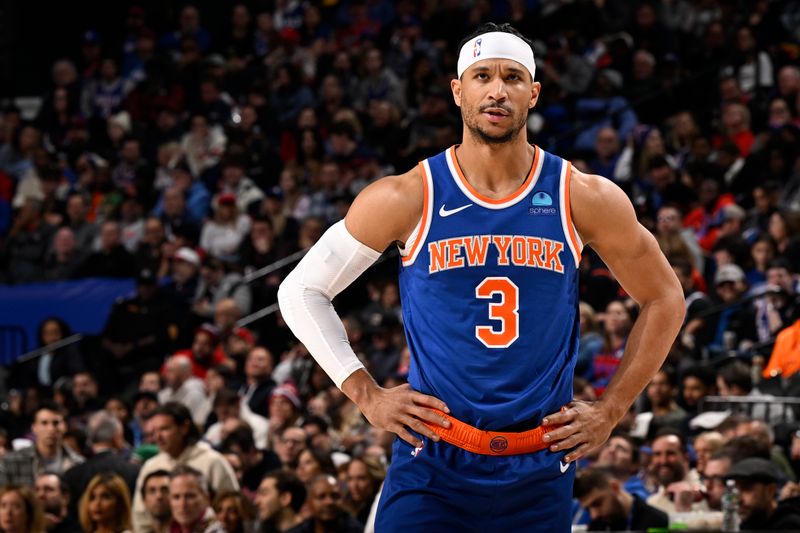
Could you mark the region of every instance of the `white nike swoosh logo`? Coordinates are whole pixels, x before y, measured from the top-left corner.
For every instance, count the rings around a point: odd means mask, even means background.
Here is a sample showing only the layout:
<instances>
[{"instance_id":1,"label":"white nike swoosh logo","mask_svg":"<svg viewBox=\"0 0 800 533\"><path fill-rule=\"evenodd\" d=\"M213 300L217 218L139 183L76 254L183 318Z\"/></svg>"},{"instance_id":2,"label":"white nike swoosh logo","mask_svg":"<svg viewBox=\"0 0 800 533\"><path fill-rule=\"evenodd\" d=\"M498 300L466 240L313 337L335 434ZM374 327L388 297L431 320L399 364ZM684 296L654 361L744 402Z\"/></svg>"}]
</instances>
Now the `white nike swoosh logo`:
<instances>
[{"instance_id":1,"label":"white nike swoosh logo","mask_svg":"<svg viewBox=\"0 0 800 533\"><path fill-rule=\"evenodd\" d=\"M439 215L442 217L447 217L451 215L455 214L472 206L473 204L471 203L451 210L447 210L444 203L439 210Z\"/></svg>"},{"instance_id":2,"label":"white nike swoosh logo","mask_svg":"<svg viewBox=\"0 0 800 533\"><path fill-rule=\"evenodd\" d=\"M560 470L562 474L566 472L569 468L570 467L570 463L566 463L566 464L561 461L559 461Z\"/></svg>"}]
</instances>

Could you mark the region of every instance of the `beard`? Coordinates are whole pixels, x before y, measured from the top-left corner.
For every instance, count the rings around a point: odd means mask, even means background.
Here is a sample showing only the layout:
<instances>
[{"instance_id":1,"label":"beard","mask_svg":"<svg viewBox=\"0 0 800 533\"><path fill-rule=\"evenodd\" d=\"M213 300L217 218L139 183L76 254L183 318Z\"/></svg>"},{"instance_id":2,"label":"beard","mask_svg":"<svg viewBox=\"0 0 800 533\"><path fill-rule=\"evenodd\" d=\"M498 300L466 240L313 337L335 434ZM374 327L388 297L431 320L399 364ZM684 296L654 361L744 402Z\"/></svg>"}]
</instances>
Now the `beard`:
<instances>
[{"instance_id":1,"label":"beard","mask_svg":"<svg viewBox=\"0 0 800 533\"><path fill-rule=\"evenodd\" d=\"M462 119L469 130L478 141L485 145L498 145L507 143L516 139L525 126L527 119L527 113L520 113L519 116L515 115L514 109L507 104L501 104L485 105L476 109L462 101ZM490 108L500 108L507 112L511 118L512 123L505 132L493 134L485 130L479 123L478 118L484 110Z\"/></svg>"}]
</instances>

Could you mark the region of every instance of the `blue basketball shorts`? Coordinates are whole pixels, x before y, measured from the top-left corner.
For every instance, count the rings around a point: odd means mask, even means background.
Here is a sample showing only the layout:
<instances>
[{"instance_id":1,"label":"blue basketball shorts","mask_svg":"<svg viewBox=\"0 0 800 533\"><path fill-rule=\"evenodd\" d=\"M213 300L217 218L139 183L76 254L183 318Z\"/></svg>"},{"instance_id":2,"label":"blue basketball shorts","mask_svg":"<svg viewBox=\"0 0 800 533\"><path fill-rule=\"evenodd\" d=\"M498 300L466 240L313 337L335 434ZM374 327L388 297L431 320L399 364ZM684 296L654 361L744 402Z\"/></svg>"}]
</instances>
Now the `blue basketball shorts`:
<instances>
[{"instance_id":1,"label":"blue basketball shorts","mask_svg":"<svg viewBox=\"0 0 800 533\"><path fill-rule=\"evenodd\" d=\"M561 462L565 453L545 450L529 454L508 456L490 456L471 453L442 441L434 442L424 438L425 445L419 450L399 438L393 443L393 456L384 485L378 508L375 529L376 533L402 532L410 533L454 531L465 532L536 532L561 533L571 531L572 494L576 465Z\"/></svg>"}]
</instances>

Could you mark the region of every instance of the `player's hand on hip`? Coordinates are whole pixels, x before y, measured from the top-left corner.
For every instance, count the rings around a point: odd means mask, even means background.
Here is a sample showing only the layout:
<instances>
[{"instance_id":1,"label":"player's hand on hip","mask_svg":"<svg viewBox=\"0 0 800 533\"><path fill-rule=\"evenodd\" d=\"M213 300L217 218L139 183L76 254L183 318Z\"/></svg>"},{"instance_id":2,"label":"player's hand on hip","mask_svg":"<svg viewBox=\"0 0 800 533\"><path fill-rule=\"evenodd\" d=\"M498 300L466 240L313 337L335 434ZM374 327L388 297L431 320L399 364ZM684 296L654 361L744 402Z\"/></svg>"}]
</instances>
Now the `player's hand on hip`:
<instances>
[{"instance_id":1,"label":"player's hand on hip","mask_svg":"<svg viewBox=\"0 0 800 533\"><path fill-rule=\"evenodd\" d=\"M572 449L563 459L567 462L572 462L584 456L594 449L598 448L606 442L615 423L599 402L573 401L562 411L546 416L543 421L543 426L561 426L547 432L544 436L544 441L550 445L549 449L553 452Z\"/></svg>"},{"instance_id":2,"label":"player's hand on hip","mask_svg":"<svg viewBox=\"0 0 800 533\"><path fill-rule=\"evenodd\" d=\"M408 428L436 442L440 437L422 422L426 421L442 427L449 427L450 422L432 409L436 409L449 414L449 410L444 402L434 397L426 395L412 389L408 383L388 389L378 386L364 403L359 406L362 412L371 424L394 433L413 446L418 447L423 443L408 431Z\"/></svg>"}]
</instances>

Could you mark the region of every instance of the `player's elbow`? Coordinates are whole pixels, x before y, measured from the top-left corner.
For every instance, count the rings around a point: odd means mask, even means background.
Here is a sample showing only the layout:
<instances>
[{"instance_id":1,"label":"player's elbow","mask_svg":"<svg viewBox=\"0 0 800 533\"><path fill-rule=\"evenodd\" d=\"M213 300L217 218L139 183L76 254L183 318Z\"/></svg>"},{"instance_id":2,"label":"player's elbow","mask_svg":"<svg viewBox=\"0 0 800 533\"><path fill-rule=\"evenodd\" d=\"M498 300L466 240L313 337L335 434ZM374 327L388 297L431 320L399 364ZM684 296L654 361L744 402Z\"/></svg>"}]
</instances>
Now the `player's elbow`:
<instances>
[{"instance_id":1,"label":"player's elbow","mask_svg":"<svg viewBox=\"0 0 800 533\"><path fill-rule=\"evenodd\" d=\"M682 325L685 318L686 309L685 304L685 298L682 290L679 284L670 284L664 288L660 299L667 310L669 316L672 317L672 321L679 327Z\"/></svg>"}]
</instances>

